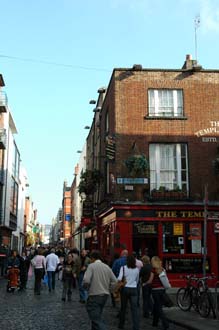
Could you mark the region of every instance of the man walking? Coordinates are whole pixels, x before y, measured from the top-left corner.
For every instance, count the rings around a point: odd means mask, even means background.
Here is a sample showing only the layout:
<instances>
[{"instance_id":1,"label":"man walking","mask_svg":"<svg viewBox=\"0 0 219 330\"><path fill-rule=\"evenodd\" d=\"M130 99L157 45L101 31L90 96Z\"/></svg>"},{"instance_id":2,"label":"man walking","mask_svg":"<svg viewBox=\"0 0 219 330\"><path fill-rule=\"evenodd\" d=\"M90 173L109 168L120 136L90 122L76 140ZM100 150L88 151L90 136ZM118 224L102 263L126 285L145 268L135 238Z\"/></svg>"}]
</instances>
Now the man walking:
<instances>
[{"instance_id":1,"label":"man walking","mask_svg":"<svg viewBox=\"0 0 219 330\"><path fill-rule=\"evenodd\" d=\"M88 298L86 306L88 314L92 324L91 330L105 330L106 328L104 322L102 318L103 309L107 300L107 299L110 294L110 292L116 284L117 280L115 276L109 266L103 263L100 259L100 255L99 251L92 251L90 256L91 260L91 264L88 267L84 275L83 281L83 285L88 288L89 292Z\"/></svg>"},{"instance_id":2,"label":"man walking","mask_svg":"<svg viewBox=\"0 0 219 330\"><path fill-rule=\"evenodd\" d=\"M78 279L79 291L80 298L79 302L83 304L86 302L87 298L87 291L82 285L84 274L90 262L90 258L87 255L87 251L83 248L80 253L80 255L75 261L75 266L77 278Z\"/></svg>"},{"instance_id":3,"label":"man walking","mask_svg":"<svg viewBox=\"0 0 219 330\"><path fill-rule=\"evenodd\" d=\"M121 251L120 258L116 259L113 264L112 266L112 270L116 277L116 279L119 275L120 269L121 267L126 265L127 262L128 250L127 251L126 249Z\"/></svg>"},{"instance_id":4,"label":"man walking","mask_svg":"<svg viewBox=\"0 0 219 330\"><path fill-rule=\"evenodd\" d=\"M55 254L55 250L53 247L50 252L51 253L46 256L46 267L48 278L48 282L49 292L51 292L52 288L54 291L55 287L55 274L57 267L57 266L59 263L59 259L57 255Z\"/></svg>"}]
</instances>

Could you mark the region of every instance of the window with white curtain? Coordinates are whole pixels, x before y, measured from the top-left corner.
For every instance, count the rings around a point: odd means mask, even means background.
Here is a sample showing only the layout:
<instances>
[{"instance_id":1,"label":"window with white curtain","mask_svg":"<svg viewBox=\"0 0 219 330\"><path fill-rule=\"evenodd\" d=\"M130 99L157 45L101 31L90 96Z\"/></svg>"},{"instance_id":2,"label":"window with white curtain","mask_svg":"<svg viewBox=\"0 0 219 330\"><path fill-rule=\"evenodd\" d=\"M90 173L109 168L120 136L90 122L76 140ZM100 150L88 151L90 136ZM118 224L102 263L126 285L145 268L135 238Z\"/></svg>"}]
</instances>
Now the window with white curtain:
<instances>
[{"instance_id":1,"label":"window with white curtain","mask_svg":"<svg viewBox=\"0 0 219 330\"><path fill-rule=\"evenodd\" d=\"M187 148L187 144L150 144L149 149L150 173L150 190L157 189L164 186L167 190L180 189L186 192L188 191L188 167Z\"/></svg>"},{"instance_id":2,"label":"window with white curtain","mask_svg":"<svg viewBox=\"0 0 219 330\"><path fill-rule=\"evenodd\" d=\"M178 117L183 115L183 91L180 89L150 89L148 90L149 110L149 116L162 116L167 117L171 116L174 117Z\"/></svg>"}]
</instances>

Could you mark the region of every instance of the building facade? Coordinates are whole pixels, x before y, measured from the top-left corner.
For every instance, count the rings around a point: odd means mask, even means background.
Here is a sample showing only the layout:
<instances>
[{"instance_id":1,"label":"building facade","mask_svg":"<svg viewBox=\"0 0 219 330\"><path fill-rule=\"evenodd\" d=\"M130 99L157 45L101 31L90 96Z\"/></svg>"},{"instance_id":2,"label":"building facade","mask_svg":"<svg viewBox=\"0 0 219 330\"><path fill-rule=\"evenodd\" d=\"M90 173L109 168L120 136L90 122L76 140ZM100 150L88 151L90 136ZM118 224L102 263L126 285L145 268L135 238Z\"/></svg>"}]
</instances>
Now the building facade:
<instances>
[{"instance_id":1,"label":"building facade","mask_svg":"<svg viewBox=\"0 0 219 330\"><path fill-rule=\"evenodd\" d=\"M218 232L219 210L219 70L205 70L188 55L182 69L143 69L141 65L135 65L131 68L121 69L114 69L101 106L99 112L95 112L93 124L87 140L87 160L95 156L96 163L86 165L94 170L98 168L104 177L93 197L93 201L96 206L94 228L90 228L93 242L97 239L99 247L107 258L111 258L116 251L126 248L139 254L159 255L168 271L173 285L179 285L179 274L194 272L198 273L209 272L219 273L218 253L219 245Z\"/></svg>"},{"instance_id":2,"label":"building facade","mask_svg":"<svg viewBox=\"0 0 219 330\"><path fill-rule=\"evenodd\" d=\"M15 249L19 249L23 239L21 236L23 235L23 215L19 210L19 191L21 183L20 178L20 155L14 136L17 132L15 124L11 113L9 110L8 102L6 93L3 91L4 83L2 75L0 75L0 238L1 244L7 245L9 247ZM18 218L22 216L22 220ZM18 223L20 227L18 229Z\"/></svg>"},{"instance_id":3,"label":"building facade","mask_svg":"<svg viewBox=\"0 0 219 330\"><path fill-rule=\"evenodd\" d=\"M62 241L64 246L69 246L69 240L71 240L72 233L71 230L71 187L68 186L66 180L63 185L63 190L62 209L62 220L61 239Z\"/></svg>"}]
</instances>

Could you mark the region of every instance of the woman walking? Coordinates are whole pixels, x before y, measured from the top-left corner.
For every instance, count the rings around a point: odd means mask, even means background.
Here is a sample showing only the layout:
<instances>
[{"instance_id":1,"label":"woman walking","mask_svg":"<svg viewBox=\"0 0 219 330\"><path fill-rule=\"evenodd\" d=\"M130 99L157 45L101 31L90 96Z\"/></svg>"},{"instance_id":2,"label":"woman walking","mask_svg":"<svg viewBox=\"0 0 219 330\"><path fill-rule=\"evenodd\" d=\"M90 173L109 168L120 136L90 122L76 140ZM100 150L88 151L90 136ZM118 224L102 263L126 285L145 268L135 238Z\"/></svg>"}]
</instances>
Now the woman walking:
<instances>
[{"instance_id":1,"label":"woman walking","mask_svg":"<svg viewBox=\"0 0 219 330\"><path fill-rule=\"evenodd\" d=\"M121 267L120 270L119 277L118 275L118 280L122 280L124 276L126 280L126 284L125 287L121 289L121 308L119 317L120 319L118 329L124 329L125 319L128 300L130 303L132 318L133 330L139 330L139 310L137 302L138 298L138 294L137 287L139 279L139 270L136 266L136 261L134 256L133 255L129 255L128 257L127 255L127 263L126 265Z\"/></svg>"},{"instance_id":2,"label":"woman walking","mask_svg":"<svg viewBox=\"0 0 219 330\"><path fill-rule=\"evenodd\" d=\"M32 260L31 259L31 263L34 268L35 279L34 292L36 295L40 295L41 285L41 281L44 276L46 268L46 260L42 250L40 249L39 248L36 252L36 254Z\"/></svg>"},{"instance_id":3,"label":"woman walking","mask_svg":"<svg viewBox=\"0 0 219 330\"><path fill-rule=\"evenodd\" d=\"M66 301L66 294L69 302L70 301L71 301L72 290L75 277L73 276L76 276L75 271L75 264L71 253L70 252L67 256L67 260L64 260L63 265L62 271L63 271L62 279L63 283L62 300L62 301Z\"/></svg>"},{"instance_id":4,"label":"woman walking","mask_svg":"<svg viewBox=\"0 0 219 330\"><path fill-rule=\"evenodd\" d=\"M148 279L147 284L151 284L152 290L152 296L154 301L153 314L153 321L152 326L157 327L158 325L159 319L161 319L162 324L162 328L163 330L167 330L169 328L169 324L167 319L164 313L162 308L163 302L163 296L165 292L165 290L160 280L159 275L162 271L163 270L162 263L159 257L158 256L154 256L151 260L152 270L149 280Z\"/></svg>"}]
</instances>

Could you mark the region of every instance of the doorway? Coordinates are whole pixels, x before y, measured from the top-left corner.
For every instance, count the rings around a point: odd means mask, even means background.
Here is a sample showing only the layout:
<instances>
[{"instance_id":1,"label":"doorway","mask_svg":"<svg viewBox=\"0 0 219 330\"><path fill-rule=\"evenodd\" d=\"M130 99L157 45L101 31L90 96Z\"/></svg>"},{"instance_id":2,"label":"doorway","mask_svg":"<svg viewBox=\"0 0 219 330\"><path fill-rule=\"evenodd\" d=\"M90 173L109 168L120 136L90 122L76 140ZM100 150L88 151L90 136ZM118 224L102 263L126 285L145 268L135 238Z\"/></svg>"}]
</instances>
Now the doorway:
<instances>
[{"instance_id":1,"label":"doorway","mask_svg":"<svg viewBox=\"0 0 219 330\"><path fill-rule=\"evenodd\" d=\"M138 257L141 257L146 254L151 258L156 255L158 255L158 238L153 235L145 234L147 235L142 235L134 236L133 241L133 251L135 251L137 253Z\"/></svg>"}]
</instances>

